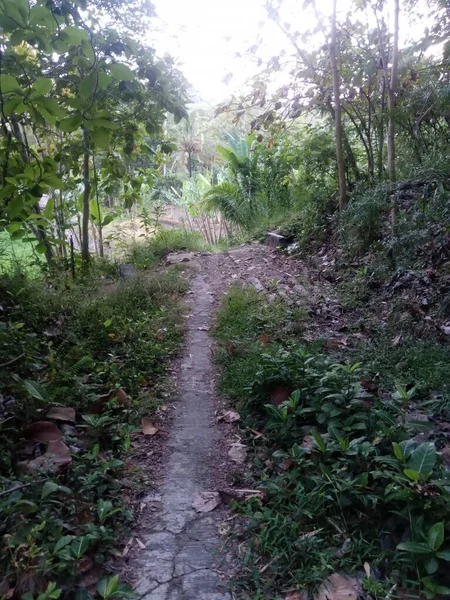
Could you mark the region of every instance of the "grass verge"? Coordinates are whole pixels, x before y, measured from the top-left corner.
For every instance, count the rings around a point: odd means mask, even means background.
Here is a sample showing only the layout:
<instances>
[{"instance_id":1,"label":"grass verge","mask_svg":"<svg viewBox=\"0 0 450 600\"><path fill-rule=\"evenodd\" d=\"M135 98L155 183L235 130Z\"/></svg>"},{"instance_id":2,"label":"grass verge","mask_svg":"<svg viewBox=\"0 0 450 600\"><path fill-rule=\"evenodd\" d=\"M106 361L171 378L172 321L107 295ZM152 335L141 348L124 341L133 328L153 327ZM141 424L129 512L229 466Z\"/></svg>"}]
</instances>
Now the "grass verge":
<instances>
[{"instance_id":1,"label":"grass verge","mask_svg":"<svg viewBox=\"0 0 450 600\"><path fill-rule=\"evenodd\" d=\"M95 268L80 281L30 279L21 273L0 278L1 317L0 324L0 529L0 598L64 598L82 600L92 597L128 597L131 591L119 583L117 576L104 576L93 589L80 585L80 575L106 562L118 540L132 523L133 514L123 501L124 486L136 487L139 477L129 462L133 437L140 428L140 417L149 413L159 402L158 391L172 355L178 349L183 333L183 322L179 302L187 284L174 269L152 271L127 283L111 279L109 265L103 275Z\"/></svg>"},{"instance_id":2,"label":"grass verge","mask_svg":"<svg viewBox=\"0 0 450 600\"><path fill-rule=\"evenodd\" d=\"M236 506L248 523L244 553L245 576L238 582L241 594L254 600L292 597L305 599L326 597L326 588L338 582L340 597L360 597L373 599L427 597L449 594L450 529L448 525L450 509L447 430L450 426L450 414L439 396L430 397L427 386L395 386L376 380L360 362L341 362L313 347L299 344L290 333L291 314L280 305L272 306L251 290L235 288L224 298L215 333L220 345L217 357L221 370L221 386L241 412L249 446L252 450L252 469L242 487L259 487L264 498L253 498Z\"/></svg>"}]
</instances>

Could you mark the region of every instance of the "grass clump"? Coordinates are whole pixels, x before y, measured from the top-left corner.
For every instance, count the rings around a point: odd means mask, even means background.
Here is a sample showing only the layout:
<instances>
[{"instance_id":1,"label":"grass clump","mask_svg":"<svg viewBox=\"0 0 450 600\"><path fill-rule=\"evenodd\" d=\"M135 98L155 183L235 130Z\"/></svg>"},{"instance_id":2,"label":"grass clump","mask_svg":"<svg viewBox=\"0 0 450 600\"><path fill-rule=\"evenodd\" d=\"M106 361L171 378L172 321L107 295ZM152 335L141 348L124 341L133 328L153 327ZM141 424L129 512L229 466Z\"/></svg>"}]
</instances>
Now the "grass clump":
<instances>
[{"instance_id":1,"label":"grass clump","mask_svg":"<svg viewBox=\"0 0 450 600\"><path fill-rule=\"evenodd\" d=\"M207 247L200 233L186 230L176 229L160 229L152 236L146 237L144 240L134 243L126 250L126 261L135 263L137 267L145 268L156 263L172 252L179 251L183 251L198 252L206 249Z\"/></svg>"},{"instance_id":2,"label":"grass clump","mask_svg":"<svg viewBox=\"0 0 450 600\"><path fill-rule=\"evenodd\" d=\"M132 523L133 515L123 499L124 485L129 485L127 495L133 494L142 476L128 463L133 433L139 430L139 418L159 404L158 394L172 355L180 345L183 329L179 300L187 285L175 270L154 271L128 282L101 278L96 266L79 281L32 279L16 273L0 278L2 314L0 322L0 507L2 537L0 544L0 577L10 598L54 592L67 599L87 597L88 590L79 587L79 575L92 565L104 563L120 537ZM52 406L60 410L73 409L65 424L46 415ZM49 422L58 442L56 446L47 440L42 421ZM106 579L121 597L130 593L115 580Z\"/></svg>"},{"instance_id":3,"label":"grass clump","mask_svg":"<svg viewBox=\"0 0 450 600\"><path fill-rule=\"evenodd\" d=\"M430 403L428 390L412 386L383 386L358 362L351 363L339 362L313 348L296 343L291 334L274 335L271 344L258 346L258 323L264 322L262 329L276 332L284 320L281 309L274 317L262 298L258 299L241 290L233 290L224 300L217 324L216 335L223 345L217 356L222 369L222 385L245 415L245 425L263 433L264 437L251 442L254 449L253 471L242 487L256 487L264 492L263 499L253 498L237 507L250 521L246 545L246 564L249 574L239 584L251 598L275 597L285 588L305 590L311 595L332 572L345 572L358 578L363 589L374 599L386 599L394 590L396 595L422 594L429 598L450 592L450 580L447 567L450 556L448 520L450 512L449 477L445 461L438 453L447 443L445 435L427 419L413 418L417 411L450 420L450 414L438 399ZM281 387L288 391L281 403L272 392ZM370 575L362 575L364 562L370 566ZM227 348L229 333L234 346Z\"/></svg>"}]
</instances>

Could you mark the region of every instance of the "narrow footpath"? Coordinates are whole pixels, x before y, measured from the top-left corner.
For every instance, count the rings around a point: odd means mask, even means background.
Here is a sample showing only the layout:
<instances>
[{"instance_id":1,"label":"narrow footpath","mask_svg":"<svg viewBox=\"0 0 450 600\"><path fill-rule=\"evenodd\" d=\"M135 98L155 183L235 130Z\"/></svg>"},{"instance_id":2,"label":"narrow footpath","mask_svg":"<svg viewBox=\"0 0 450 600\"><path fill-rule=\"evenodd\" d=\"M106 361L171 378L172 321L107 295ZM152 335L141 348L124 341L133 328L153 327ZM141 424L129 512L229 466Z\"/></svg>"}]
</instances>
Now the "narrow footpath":
<instances>
[{"instance_id":1,"label":"narrow footpath","mask_svg":"<svg viewBox=\"0 0 450 600\"><path fill-rule=\"evenodd\" d=\"M227 600L231 597L225 590L220 576L218 556L219 541L217 515L211 513L197 514L192 507L193 500L199 493L210 490L215 450L219 442L220 430L214 426L212 343L208 331L212 319L213 305L212 293L206 272L197 265L191 288L191 294L187 300L191 313L188 319L186 345L178 380L179 401L168 443L171 452L161 490L160 512L156 514L151 531L142 538L146 548L139 554L133 569L139 575L134 587L141 600ZM208 261L214 271L214 256L208 256Z\"/></svg>"}]
</instances>

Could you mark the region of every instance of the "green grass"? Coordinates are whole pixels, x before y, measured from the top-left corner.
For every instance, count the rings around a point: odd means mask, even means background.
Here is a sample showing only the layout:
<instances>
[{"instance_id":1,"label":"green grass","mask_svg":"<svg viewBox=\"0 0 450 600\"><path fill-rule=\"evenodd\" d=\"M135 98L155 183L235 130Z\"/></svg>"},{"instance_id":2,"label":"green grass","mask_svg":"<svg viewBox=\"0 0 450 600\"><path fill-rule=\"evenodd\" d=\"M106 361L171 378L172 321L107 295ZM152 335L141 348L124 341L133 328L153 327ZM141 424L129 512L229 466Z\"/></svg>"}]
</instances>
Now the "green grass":
<instances>
[{"instance_id":1,"label":"green grass","mask_svg":"<svg viewBox=\"0 0 450 600\"><path fill-rule=\"evenodd\" d=\"M185 251L196 252L205 250L208 248L200 233L196 232L192 232L185 230L172 229L168 230L160 230L150 238L134 243L127 247L125 254L125 260L131 262L142 268L146 268L151 265L155 264L171 252L180 251Z\"/></svg>"},{"instance_id":2,"label":"green grass","mask_svg":"<svg viewBox=\"0 0 450 600\"><path fill-rule=\"evenodd\" d=\"M0 496L0 515L6 535L0 540L0 581L7 579L12 587L20 583L23 592L35 590L29 587L36 581L40 593L53 581L68 600L86 594L78 585L80 571L87 562L102 564L107 560L121 536L132 526L133 514L122 497L135 494L142 477L129 462L133 433L140 429L140 418L165 401L164 390L168 367L183 338L184 324L180 302L187 285L176 269L154 269L131 281L111 280L117 268L107 261L95 261L75 283L65 274L53 277L51 285L44 279L29 276L21 271L0 277L0 303L2 307L0 330L0 487L4 491L16 485L26 485L23 489ZM72 451L70 464L62 469L34 470L28 462L46 451L46 444L38 444L31 455L24 452L23 433L28 425L44 419L50 406L72 407L76 414L75 429L63 433L63 441ZM120 388L126 392L127 401L115 399L115 391ZM99 398L110 392L110 400L99 406ZM28 464L26 470L18 464L21 460ZM106 284L99 274L108 274Z\"/></svg>"},{"instance_id":3,"label":"green grass","mask_svg":"<svg viewBox=\"0 0 450 600\"><path fill-rule=\"evenodd\" d=\"M9 234L6 231L0 232L0 274L19 270L35 274L39 272L39 268L45 263L45 258L34 250L38 242L23 242L20 240L12 240Z\"/></svg>"},{"instance_id":4,"label":"green grass","mask_svg":"<svg viewBox=\"0 0 450 600\"><path fill-rule=\"evenodd\" d=\"M384 600L391 589L405 588L414 597L421 593L429 597L450 592L447 564L450 554L442 551L448 547L450 504L447 470L436 452L447 441L437 432L416 437L425 425L411 422L405 415L412 409L445 416L448 402L437 399L430 403L423 390L412 387L416 383L442 383L449 368L441 349L424 342L367 351L365 365L359 365L362 349L353 352L350 362L340 362L334 357L296 342L293 334L285 334L282 326L292 318L284 304L269 305L252 290L235 288L224 298L214 333L219 342L217 357L221 370L221 387L241 413L241 433L249 447L252 472L237 483L242 487L263 490L264 498L245 501L234 507L246 518L249 525L244 543L246 574L236 582L240 594L253 599L282 597L285 589L306 589L312 597L322 582L333 572L343 572L359 577L363 563L369 563L374 576L360 581L373 600ZM407 351L409 380L400 379L407 387L393 387L395 362L404 356ZM290 398L277 406L271 403L271 391L280 384L292 390ZM379 384L368 393L364 383L375 367L379 372ZM261 431L265 437L255 439L248 429ZM413 549L418 542L424 553L418 556ZM261 345L261 334L268 334ZM423 490L435 490L430 496Z\"/></svg>"}]
</instances>

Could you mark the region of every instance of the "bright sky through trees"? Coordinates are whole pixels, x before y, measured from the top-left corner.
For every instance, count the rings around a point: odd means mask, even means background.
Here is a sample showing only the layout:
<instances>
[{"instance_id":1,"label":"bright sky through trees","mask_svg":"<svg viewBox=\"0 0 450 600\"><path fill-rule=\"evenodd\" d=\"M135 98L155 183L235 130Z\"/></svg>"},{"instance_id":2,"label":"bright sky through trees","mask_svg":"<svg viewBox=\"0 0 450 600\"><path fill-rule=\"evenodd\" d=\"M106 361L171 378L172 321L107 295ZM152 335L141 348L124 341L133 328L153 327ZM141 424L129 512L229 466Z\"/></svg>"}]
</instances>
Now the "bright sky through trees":
<instances>
[{"instance_id":1,"label":"bright sky through trees","mask_svg":"<svg viewBox=\"0 0 450 600\"><path fill-rule=\"evenodd\" d=\"M168 52L178 60L185 75L202 100L214 104L241 90L246 80L257 72L256 60L248 50L259 40L258 55L264 60L279 54L282 49L292 50L286 38L269 18L265 9L266 0L190 0L154 0L158 18L155 22L158 31L151 31L150 38L160 54ZM316 19L311 11L304 11L301 0L288 0L284 5L283 12L284 18L295 25L296 30L303 31L314 26ZM407 36L423 35L424 23L423 19L419 22L407 24L400 22L400 41ZM321 0L317 4L323 15L331 14L331 0ZM347 0L339 0L338 5L338 19L352 4ZM321 34L319 44L324 42Z\"/></svg>"}]
</instances>

